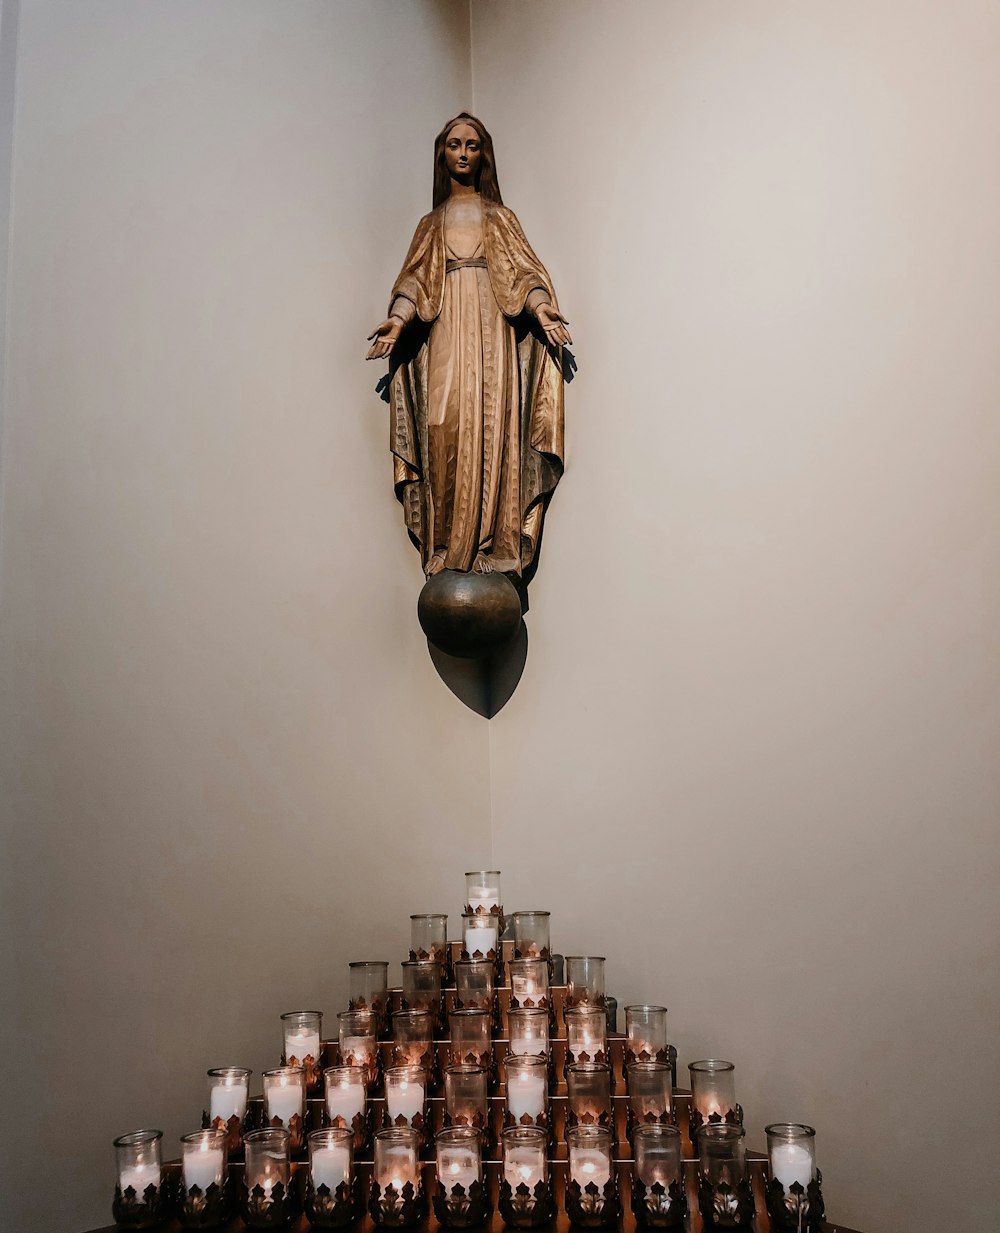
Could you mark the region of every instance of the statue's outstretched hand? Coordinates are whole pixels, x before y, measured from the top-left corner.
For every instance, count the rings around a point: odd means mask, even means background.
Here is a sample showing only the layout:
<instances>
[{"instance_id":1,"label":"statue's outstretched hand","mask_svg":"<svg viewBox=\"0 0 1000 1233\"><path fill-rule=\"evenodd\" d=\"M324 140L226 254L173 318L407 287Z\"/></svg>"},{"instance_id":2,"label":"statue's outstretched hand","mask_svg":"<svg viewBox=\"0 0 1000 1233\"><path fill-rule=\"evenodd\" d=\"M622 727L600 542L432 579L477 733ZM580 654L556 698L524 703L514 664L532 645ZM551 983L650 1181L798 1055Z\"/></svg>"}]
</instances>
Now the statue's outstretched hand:
<instances>
[{"instance_id":1,"label":"statue's outstretched hand","mask_svg":"<svg viewBox=\"0 0 1000 1233\"><path fill-rule=\"evenodd\" d=\"M550 303L539 305L536 311L537 319L545 332L548 343L553 346L569 345L572 341L569 331L565 328L568 323L566 318L554 308Z\"/></svg>"},{"instance_id":2,"label":"statue's outstretched hand","mask_svg":"<svg viewBox=\"0 0 1000 1233\"><path fill-rule=\"evenodd\" d=\"M366 355L366 360L381 359L390 355L401 332L403 323L398 318L390 317L383 321L368 337L368 341L375 340Z\"/></svg>"}]
</instances>

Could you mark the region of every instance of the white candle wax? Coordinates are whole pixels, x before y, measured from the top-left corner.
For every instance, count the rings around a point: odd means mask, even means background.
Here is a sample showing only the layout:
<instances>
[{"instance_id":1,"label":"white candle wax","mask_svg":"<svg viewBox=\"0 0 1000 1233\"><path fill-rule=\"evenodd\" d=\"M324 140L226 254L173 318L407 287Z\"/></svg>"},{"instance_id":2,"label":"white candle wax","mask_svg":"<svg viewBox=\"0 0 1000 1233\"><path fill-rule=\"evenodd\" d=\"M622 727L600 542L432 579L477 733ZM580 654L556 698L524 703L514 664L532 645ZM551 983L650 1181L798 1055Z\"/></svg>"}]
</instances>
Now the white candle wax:
<instances>
[{"instance_id":1,"label":"white candle wax","mask_svg":"<svg viewBox=\"0 0 1000 1233\"><path fill-rule=\"evenodd\" d=\"M364 1113L366 1097L363 1085L359 1084L336 1084L327 1087L326 1100L328 1112L331 1119L342 1117L349 1127L357 1115Z\"/></svg>"},{"instance_id":2,"label":"white candle wax","mask_svg":"<svg viewBox=\"0 0 1000 1233\"><path fill-rule=\"evenodd\" d=\"M320 1053L320 1038L318 1032L300 1031L286 1034L285 1039L285 1048L286 1064L293 1065L292 1058L299 1064L303 1063L307 1057L311 1057L314 1061L318 1060Z\"/></svg>"},{"instance_id":3,"label":"white candle wax","mask_svg":"<svg viewBox=\"0 0 1000 1233\"><path fill-rule=\"evenodd\" d=\"M248 1096L248 1086L246 1081L228 1082L212 1087L210 1093L210 1121L220 1117L224 1124L234 1115L241 1121L245 1118Z\"/></svg>"},{"instance_id":4,"label":"white candle wax","mask_svg":"<svg viewBox=\"0 0 1000 1233\"><path fill-rule=\"evenodd\" d=\"M224 1154L222 1148L213 1147L204 1141L196 1151L185 1153L183 1157L183 1177L185 1190L189 1190L195 1186L204 1192L212 1183L222 1186Z\"/></svg>"},{"instance_id":5,"label":"white candle wax","mask_svg":"<svg viewBox=\"0 0 1000 1233\"><path fill-rule=\"evenodd\" d=\"M348 1180L350 1155L347 1147L334 1144L329 1146L314 1148L311 1155L311 1172L313 1184L316 1188L325 1184L333 1195L337 1188Z\"/></svg>"},{"instance_id":6,"label":"white candle wax","mask_svg":"<svg viewBox=\"0 0 1000 1233\"><path fill-rule=\"evenodd\" d=\"M543 1055L546 1051L546 1042L540 1037L531 1036L530 1029L524 1034L515 1034L512 1030L510 1038L510 1052L514 1055Z\"/></svg>"},{"instance_id":7,"label":"white candle wax","mask_svg":"<svg viewBox=\"0 0 1000 1233\"><path fill-rule=\"evenodd\" d=\"M282 1078L277 1085L271 1086L267 1093L267 1115L269 1119L276 1117L280 1118L285 1126L289 1126L290 1118L296 1115L301 1116L303 1111L303 1089L301 1081Z\"/></svg>"},{"instance_id":8,"label":"white candle wax","mask_svg":"<svg viewBox=\"0 0 1000 1233\"><path fill-rule=\"evenodd\" d=\"M546 1080L544 1076L519 1071L508 1084L507 1100L509 1111L516 1122L525 1114L535 1120L544 1112Z\"/></svg>"},{"instance_id":9,"label":"white candle wax","mask_svg":"<svg viewBox=\"0 0 1000 1233\"><path fill-rule=\"evenodd\" d=\"M495 925L488 925L481 927L469 927L464 930L466 952L471 955L478 951L485 956L491 950L496 950L497 940L497 929Z\"/></svg>"},{"instance_id":10,"label":"white candle wax","mask_svg":"<svg viewBox=\"0 0 1000 1233\"><path fill-rule=\"evenodd\" d=\"M798 1182L803 1188L807 1188L813 1176L811 1154L807 1149L796 1143L779 1143L772 1148L770 1155L772 1176L788 1191L793 1183Z\"/></svg>"},{"instance_id":11,"label":"white candle wax","mask_svg":"<svg viewBox=\"0 0 1000 1233\"><path fill-rule=\"evenodd\" d=\"M449 1194L455 1185L461 1185L467 1194L471 1185L478 1180L478 1171L474 1164L470 1163L465 1159L449 1159L445 1154L438 1168L438 1177Z\"/></svg>"},{"instance_id":12,"label":"white candle wax","mask_svg":"<svg viewBox=\"0 0 1000 1233\"><path fill-rule=\"evenodd\" d=\"M481 908L485 912L489 912L493 906L499 907L499 896L496 889L483 885L470 887L469 894L469 908L474 912Z\"/></svg>"},{"instance_id":13,"label":"white candle wax","mask_svg":"<svg viewBox=\"0 0 1000 1233\"><path fill-rule=\"evenodd\" d=\"M154 1163L144 1163L124 1168L120 1174L120 1187L123 1193L129 1187L133 1187L140 1201L149 1184L159 1187L161 1178L160 1166Z\"/></svg>"},{"instance_id":14,"label":"white candle wax","mask_svg":"<svg viewBox=\"0 0 1000 1233\"><path fill-rule=\"evenodd\" d=\"M387 1086L386 1097L390 1123L394 1123L401 1116L411 1123L415 1115L423 1113L425 1093L423 1084L415 1081L404 1081L397 1086Z\"/></svg>"},{"instance_id":15,"label":"white candle wax","mask_svg":"<svg viewBox=\"0 0 1000 1233\"><path fill-rule=\"evenodd\" d=\"M570 1149L570 1175L583 1188L593 1182L599 1189L603 1189L610 1179L610 1164L608 1159L603 1153L584 1149Z\"/></svg>"},{"instance_id":16,"label":"white candle wax","mask_svg":"<svg viewBox=\"0 0 1000 1233\"><path fill-rule=\"evenodd\" d=\"M506 1151L504 1160L505 1179L513 1190L520 1184L525 1184L531 1191L542 1179L542 1173L538 1163L538 1155L534 1149L513 1147Z\"/></svg>"}]
</instances>

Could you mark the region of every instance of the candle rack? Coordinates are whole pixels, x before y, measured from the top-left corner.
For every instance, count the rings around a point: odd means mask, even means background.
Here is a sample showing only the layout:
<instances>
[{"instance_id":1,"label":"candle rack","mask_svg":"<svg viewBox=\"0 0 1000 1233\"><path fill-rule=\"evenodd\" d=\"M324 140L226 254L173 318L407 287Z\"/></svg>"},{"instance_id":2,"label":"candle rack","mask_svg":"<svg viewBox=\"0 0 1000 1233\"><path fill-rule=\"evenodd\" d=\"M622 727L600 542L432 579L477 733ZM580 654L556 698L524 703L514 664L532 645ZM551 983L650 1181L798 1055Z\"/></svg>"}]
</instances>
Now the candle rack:
<instances>
[{"instance_id":1,"label":"candle rack","mask_svg":"<svg viewBox=\"0 0 1000 1233\"><path fill-rule=\"evenodd\" d=\"M797 1233L819 1229L825 1219L825 1206L821 1190L821 1173L817 1170L815 1178L804 1188L799 1181L792 1182L787 1191L780 1181L772 1177L766 1186L766 1206L774 1230L788 1230Z\"/></svg>"},{"instance_id":2,"label":"candle rack","mask_svg":"<svg viewBox=\"0 0 1000 1233\"><path fill-rule=\"evenodd\" d=\"M360 1217L364 1208L359 1177L356 1173L352 1183L342 1182L333 1191L324 1183L317 1187L313 1183L311 1176L307 1179L303 1209L311 1225L320 1228L343 1228L353 1225Z\"/></svg>"},{"instance_id":3,"label":"candle rack","mask_svg":"<svg viewBox=\"0 0 1000 1233\"><path fill-rule=\"evenodd\" d=\"M240 1207L242 1218L249 1227L259 1229L274 1229L281 1228L290 1223L296 1213L293 1194L280 1181L267 1190L259 1183L248 1190L245 1185L241 1188Z\"/></svg>"},{"instance_id":4,"label":"candle rack","mask_svg":"<svg viewBox=\"0 0 1000 1233\"><path fill-rule=\"evenodd\" d=\"M749 1178L743 1178L734 1185L728 1182L714 1184L702 1176L698 1186L699 1207L705 1224L714 1229L746 1229L752 1227L755 1207L752 1190Z\"/></svg>"},{"instance_id":5,"label":"candle rack","mask_svg":"<svg viewBox=\"0 0 1000 1233\"><path fill-rule=\"evenodd\" d=\"M666 1188L659 1181L647 1186L637 1176L633 1182L631 1196L631 1209L636 1218L637 1226L642 1229L676 1229L684 1227L688 1208L683 1184L672 1180Z\"/></svg>"},{"instance_id":6,"label":"candle rack","mask_svg":"<svg viewBox=\"0 0 1000 1233\"><path fill-rule=\"evenodd\" d=\"M583 1187L573 1178L567 1182L565 1196L565 1207L570 1224L577 1228L590 1229L616 1229L621 1212L616 1179L613 1173L603 1187L599 1187L593 1182L589 1182Z\"/></svg>"},{"instance_id":7,"label":"candle rack","mask_svg":"<svg viewBox=\"0 0 1000 1233\"><path fill-rule=\"evenodd\" d=\"M706 1117L698 1110L692 1106L689 1115L690 1134L692 1143L696 1143L698 1131L704 1126L724 1124L734 1126L743 1126L743 1108L737 1103L723 1115L717 1112L712 1113Z\"/></svg>"},{"instance_id":8,"label":"candle rack","mask_svg":"<svg viewBox=\"0 0 1000 1233\"><path fill-rule=\"evenodd\" d=\"M203 1190L196 1185L187 1190L181 1189L177 1206L179 1220L184 1227L194 1229L213 1229L224 1223L229 1214L229 1206L225 1187L213 1182Z\"/></svg>"},{"instance_id":9,"label":"candle rack","mask_svg":"<svg viewBox=\"0 0 1000 1233\"><path fill-rule=\"evenodd\" d=\"M545 1180L540 1180L531 1189L522 1181L514 1189L504 1177L499 1186L498 1210L508 1226L520 1229L538 1229L548 1224L555 1217L555 1205L551 1188Z\"/></svg>"},{"instance_id":10,"label":"candle rack","mask_svg":"<svg viewBox=\"0 0 1000 1233\"><path fill-rule=\"evenodd\" d=\"M425 1215L425 1206L422 1186L415 1187L409 1180L401 1187L387 1186L384 1191L377 1182L372 1182L368 1208L373 1222L380 1227L398 1229L413 1227L421 1222Z\"/></svg>"},{"instance_id":11,"label":"candle rack","mask_svg":"<svg viewBox=\"0 0 1000 1233\"><path fill-rule=\"evenodd\" d=\"M123 1192L120 1186L116 1186L112 1207L113 1216L117 1224L124 1229L149 1229L161 1224L168 1214L172 1206L167 1187L161 1182L160 1186L149 1184L139 1196L134 1187L128 1185Z\"/></svg>"},{"instance_id":12,"label":"candle rack","mask_svg":"<svg viewBox=\"0 0 1000 1233\"><path fill-rule=\"evenodd\" d=\"M250 1128L249 1115L239 1119L235 1114L225 1121L220 1117L212 1119L207 1111L202 1111L201 1129L220 1129L226 1132L226 1149L229 1160L243 1152L243 1131Z\"/></svg>"},{"instance_id":13,"label":"candle rack","mask_svg":"<svg viewBox=\"0 0 1000 1233\"><path fill-rule=\"evenodd\" d=\"M475 1180L467 1188L460 1183L448 1188L438 1180L433 1196L433 1207L436 1218L443 1227L462 1229L472 1228L484 1223L490 1213L487 1191L482 1182Z\"/></svg>"}]
</instances>

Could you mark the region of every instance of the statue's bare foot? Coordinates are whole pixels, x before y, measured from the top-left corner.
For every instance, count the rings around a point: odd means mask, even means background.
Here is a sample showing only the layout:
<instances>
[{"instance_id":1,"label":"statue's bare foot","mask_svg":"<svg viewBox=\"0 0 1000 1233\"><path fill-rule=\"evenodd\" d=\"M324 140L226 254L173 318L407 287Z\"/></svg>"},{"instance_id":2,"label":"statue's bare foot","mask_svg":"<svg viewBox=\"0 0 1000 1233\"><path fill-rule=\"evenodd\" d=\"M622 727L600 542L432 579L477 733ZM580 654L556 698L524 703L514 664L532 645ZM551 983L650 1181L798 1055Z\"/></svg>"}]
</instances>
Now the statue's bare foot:
<instances>
[{"instance_id":1,"label":"statue's bare foot","mask_svg":"<svg viewBox=\"0 0 1000 1233\"><path fill-rule=\"evenodd\" d=\"M494 568L490 559L481 552L478 552L473 565L473 572L481 574L488 574L494 572Z\"/></svg>"},{"instance_id":2,"label":"statue's bare foot","mask_svg":"<svg viewBox=\"0 0 1000 1233\"><path fill-rule=\"evenodd\" d=\"M445 569L445 558L443 553L435 553L429 560L425 568L425 577L428 578L439 573Z\"/></svg>"}]
</instances>

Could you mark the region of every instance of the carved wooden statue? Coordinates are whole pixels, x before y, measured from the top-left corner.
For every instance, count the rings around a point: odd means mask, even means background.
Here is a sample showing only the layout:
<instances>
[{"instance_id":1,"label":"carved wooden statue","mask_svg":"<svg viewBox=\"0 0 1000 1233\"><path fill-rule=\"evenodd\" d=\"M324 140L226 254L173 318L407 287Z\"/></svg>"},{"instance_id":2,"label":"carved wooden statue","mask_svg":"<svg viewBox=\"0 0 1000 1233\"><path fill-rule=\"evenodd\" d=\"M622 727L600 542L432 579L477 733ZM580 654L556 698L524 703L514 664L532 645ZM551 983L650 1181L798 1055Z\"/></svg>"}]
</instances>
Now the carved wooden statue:
<instances>
[{"instance_id":1,"label":"carved wooden statue","mask_svg":"<svg viewBox=\"0 0 1000 1233\"><path fill-rule=\"evenodd\" d=\"M539 542L546 504L563 471L563 391L561 347L571 341L548 274L529 245L513 212L502 204L490 135L479 120L464 112L447 123L435 141L433 209L419 223L391 297L389 315L368 338L373 341L367 359L390 359L391 442L396 493L403 506L406 526L419 547L426 577L449 571L519 575L531 564Z\"/></svg>"}]
</instances>

